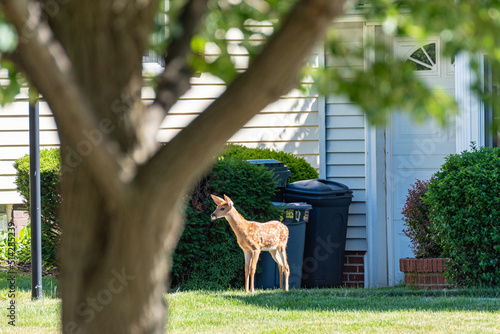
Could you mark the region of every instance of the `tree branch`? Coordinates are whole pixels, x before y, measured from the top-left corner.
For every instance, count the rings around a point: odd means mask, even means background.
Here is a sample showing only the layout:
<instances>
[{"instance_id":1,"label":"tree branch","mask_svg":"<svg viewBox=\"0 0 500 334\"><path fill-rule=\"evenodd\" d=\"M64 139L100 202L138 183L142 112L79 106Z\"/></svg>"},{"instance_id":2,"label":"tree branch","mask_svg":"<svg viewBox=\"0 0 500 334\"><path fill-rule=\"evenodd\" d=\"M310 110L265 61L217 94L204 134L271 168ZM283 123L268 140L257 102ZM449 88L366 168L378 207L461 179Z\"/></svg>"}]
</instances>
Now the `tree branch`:
<instances>
[{"instance_id":1,"label":"tree branch","mask_svg":"<svg viewBox=\"0 0 500 334\"><path fill-rule=\"evenodd\" d=\"M118 195L125 194L126 181L132 173L116 161L125 161L120 154L117 146L108 139L105 127L110 126L105 120L97 121L92 110L80 90L72 74L71 63L61 45L54 39L52 31L46 22L42 21L41 9L38 3L28 0L1 0L8 21L16 28L19 38L19 44L13 54L13 59L28 76L42 94L50 106L56 121L61 138L75 150L71 162L62 163L68 172L79 163L83 163L93 177L103 193L110 198L114 198Z\"/></svg>"},{"instance_id":2,"label":"tree branch","mask_svg":"<svg viewBox=\"0 0 500 334\"><path fill-rule=\"evenodd\" d=\"M165 69L158 77L158 83L155 101L148 107L148 131L152 131L156 132L164 118L172 106L177 102L178 98L190 89L190 80L192 72L187 62L188 55L191 51L190 43L196 29L207 9L207 0L190 0L185 5L179 19L182 33L173 37L172 41L166 50L165 61Z\"/></svg>"},{"instance_id":3,"label":"tree branch","mask_svg":"<svg viewBox=\"0 0 500 334\"><path fill-rule=\"evenodd\" d=\"M242 127L256 114L270 103L276 100L297 84L299 72L316 44L323 36L335 17L342 13L344 0L300 0L289 15L278 32L271 38L262 52L242 75L237 78L218 99L211 104L207 109L158 152L139 172L136 179L140 182L150 177L155 182L147 182L151 188L165 186L165 182L170 182L169 187L179 186L181 191L187 191L180 180L194 179L200 171L207 167L212 159L220 150L229 138ZM179 183L171 179L174 174Z\"/></svg>"}]
</instances>

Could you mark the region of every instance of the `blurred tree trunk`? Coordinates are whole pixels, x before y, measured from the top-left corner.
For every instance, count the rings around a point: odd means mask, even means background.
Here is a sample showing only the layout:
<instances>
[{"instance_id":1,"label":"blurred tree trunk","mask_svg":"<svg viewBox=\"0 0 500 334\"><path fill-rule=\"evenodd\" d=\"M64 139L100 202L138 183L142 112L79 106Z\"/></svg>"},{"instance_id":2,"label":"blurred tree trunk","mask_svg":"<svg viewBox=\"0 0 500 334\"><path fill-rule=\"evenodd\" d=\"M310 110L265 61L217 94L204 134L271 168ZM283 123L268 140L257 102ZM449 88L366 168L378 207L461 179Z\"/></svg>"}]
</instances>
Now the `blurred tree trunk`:
<instances>
[{"instance_id":1,"label":"blurred tree trunk","mask_svg":"<svg viewBox=\"0 0 500 334\"><path fill-rule=\"evenodd\" d=\"M156 132L167 111L190 86L186 60L194 28L206 9L206 2L201 0L188 1L179 19L184 31L182 38L174 39L167 51L165 72L159 77L156 101L146 108L141 101L142 75L142 57L147 48L148 38L159 0L116 0L56 1L2 0L5 15L18 31L20 42L12 58L34 83L47 101L57 121L60 137L63 168L61 226L64 233L60 250L63 333L164 333L166 309L163 297L171 263L171 256L183 227L181 214L184 208L184 196L198 175L210 165L212 159L230 137L264 107L289 91L297 82L298 72L334 17L341 13L343 1L319 0L300 0L260 56L255 59L249 69L228 86L227 91L169 143L160 149L156 145Z\"/></svg>"}]
</instances>

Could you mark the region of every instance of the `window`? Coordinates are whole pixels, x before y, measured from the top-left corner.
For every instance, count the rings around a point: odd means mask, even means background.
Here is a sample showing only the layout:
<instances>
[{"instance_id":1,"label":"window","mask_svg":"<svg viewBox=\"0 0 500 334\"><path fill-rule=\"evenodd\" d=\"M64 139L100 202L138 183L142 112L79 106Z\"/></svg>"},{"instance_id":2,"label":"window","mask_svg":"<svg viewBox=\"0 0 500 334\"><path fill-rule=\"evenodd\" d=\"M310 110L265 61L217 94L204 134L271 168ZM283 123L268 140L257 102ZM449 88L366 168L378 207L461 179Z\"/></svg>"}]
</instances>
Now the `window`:
<instances>
[{"instance_id":1,"label":"window","mask_svg":"<svg viewBox=\"0 0 500 334\"><path fill-rule=\"evenodd\" d=\"M408 57L407 62L411 63L414 67L414 71L436 71L437 69L436 47L436 43L434 42L419 47Z\"/></svg>"}]
</instances>

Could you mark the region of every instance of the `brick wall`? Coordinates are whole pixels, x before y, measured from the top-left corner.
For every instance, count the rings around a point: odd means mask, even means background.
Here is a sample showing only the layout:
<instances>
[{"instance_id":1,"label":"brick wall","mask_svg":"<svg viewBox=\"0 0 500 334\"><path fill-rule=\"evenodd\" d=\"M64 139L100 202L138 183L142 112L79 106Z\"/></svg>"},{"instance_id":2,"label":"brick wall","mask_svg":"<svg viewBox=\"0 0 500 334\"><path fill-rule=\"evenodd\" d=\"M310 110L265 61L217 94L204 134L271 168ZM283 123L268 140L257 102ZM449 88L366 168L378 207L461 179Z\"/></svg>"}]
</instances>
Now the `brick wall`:
<instances>
[{"instance_id":1,"label":"brick wall","mask_svg":"<svg viewBox=\"0 0 500 334\"><path fill-rule=\"evenodd\" d=\"M342 285L345 287L364 287L364 259L365 251L346 251L344 256L343 279Z\"/></svg>"},{"instance_id":2,"label":"brick wall","mask_svg":"<svg viewBox=\"0 0 500 334\"><path fill-rule=\"evenodd\" d=\"M442 289L452 287L447 281L443 275L445 271L447 258L424 258L420 259L408 258L404 259L400 259L400 269L405 275L405 284L408 286L423 289Z\"/></svg>"},{"instance_id":3,"label":"brick wall","mask_svg":"<svg viewBox=\"0 0 500 334\"><path fill-rule=\"evenodd\" d=\"M23 205L15 204L12 209L12 214L11 216L13 221L15 225L15 234L17 238L19 236L19 232L22 228L28 224L29 220L29 216L28 211L24 207Z\"/></svg>"}]
</instances>

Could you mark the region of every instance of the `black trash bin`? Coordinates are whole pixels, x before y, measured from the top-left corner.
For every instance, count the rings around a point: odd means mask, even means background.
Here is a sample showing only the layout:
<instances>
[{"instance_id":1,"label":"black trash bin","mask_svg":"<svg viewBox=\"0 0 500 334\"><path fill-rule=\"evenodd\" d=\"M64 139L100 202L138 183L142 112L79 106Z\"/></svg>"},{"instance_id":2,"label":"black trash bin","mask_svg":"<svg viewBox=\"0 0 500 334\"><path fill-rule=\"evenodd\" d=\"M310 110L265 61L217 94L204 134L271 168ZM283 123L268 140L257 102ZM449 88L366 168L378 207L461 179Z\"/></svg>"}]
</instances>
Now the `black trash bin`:
<instances>
[{"instance_id":1,"label":"black trash bin","mask_svg":"<svg viewBox=\"0 0 500 334\"><path fill-rule=\"evenodd\" d=\"M306 226L312 206L305 203L288 203L274 202L274 206L284 206L285 212L285 217L282 222L289 228L289 237L287 245L287 260L290 268L289 285L289 289L297 289L301 287L302 269L302 264L304 252L304 247ZM266 289L272 289L280 287L278 266L268 251L261 252L258 264L259 271L255 276L255 288Z\"/></svg>"},{"instance_id":2,"label":"black trash bin","mask_svg":"<svg viewBox=\"0 0 500 334\"><path fill-rule=\"evenodd\" d=\"M306 227L306 234L303 263L302 278L302 287L306 288L319 287L336 287L341 285L342 281L347 226L348 212L352 199L352 190L340 183L318 179L294 182L286 188L285 197L286 202L305 202L312 205L313 209Z\"/></svg>"},{"instance_id":3,"label":"black trash bin","mask_svg":"<svg viewBox=\"0 0 500 334\"><path fill-rule=\"evenodd\" d=\"M275 195L271 196L271 201L276 202L284 202L284 196L285 188L290 177L291 173L287 166L283 163L279 161L272 159L257 159L255 160L246 160L253 164L259 165L263 165L267 170L272 172L274 176L275 181L277 182Z\"/></svg>"}]
</instances>

